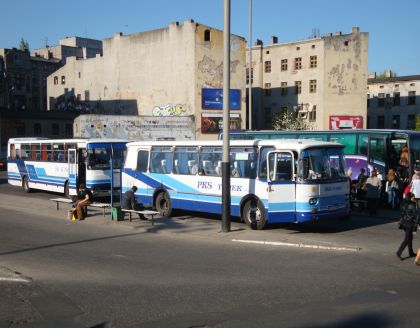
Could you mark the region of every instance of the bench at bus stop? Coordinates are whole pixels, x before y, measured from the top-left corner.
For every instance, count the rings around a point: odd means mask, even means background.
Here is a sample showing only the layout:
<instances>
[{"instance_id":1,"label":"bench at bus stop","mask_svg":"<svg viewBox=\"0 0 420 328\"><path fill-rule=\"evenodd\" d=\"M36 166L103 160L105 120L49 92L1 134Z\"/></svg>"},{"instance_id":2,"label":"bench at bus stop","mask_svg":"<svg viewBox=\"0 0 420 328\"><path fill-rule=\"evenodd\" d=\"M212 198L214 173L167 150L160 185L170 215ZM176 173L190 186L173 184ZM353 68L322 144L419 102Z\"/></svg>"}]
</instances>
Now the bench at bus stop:
<instances>
[{"instance_id":1,"label":"bench at bus stop","mask_svg":"<svg viewBox=\"0 0 420 328\"><path fill-rule=\"evenodd\" d=\"M121 212L124 213L129 213L129 220L131 223L132 219L132 214L136 214L143 215L147 220L148 218L146 217L150 216L150 219L153 227L154 223L154 218L156 215L160 215L160 212L151 210L137 210L121 209Z\"/></svg>"},{"instance_id":2,"label":"bench at bus stop","mask_svg":"<svg viewBox=\"0 0 420 328\"><path fill-rule=\"evenodd\" d=\"M92 202L92 203L86 206L86 215L87 213L87 208L90 207L101 208L103 211L103 215L105 218L105 210L110 207L110 204L97 202ZM72 204L73 202L71 199L67 198L54 198L49 200L56 202L56 209L59 210L59 204L61 203Z\"/></svg>"}]
</instances>

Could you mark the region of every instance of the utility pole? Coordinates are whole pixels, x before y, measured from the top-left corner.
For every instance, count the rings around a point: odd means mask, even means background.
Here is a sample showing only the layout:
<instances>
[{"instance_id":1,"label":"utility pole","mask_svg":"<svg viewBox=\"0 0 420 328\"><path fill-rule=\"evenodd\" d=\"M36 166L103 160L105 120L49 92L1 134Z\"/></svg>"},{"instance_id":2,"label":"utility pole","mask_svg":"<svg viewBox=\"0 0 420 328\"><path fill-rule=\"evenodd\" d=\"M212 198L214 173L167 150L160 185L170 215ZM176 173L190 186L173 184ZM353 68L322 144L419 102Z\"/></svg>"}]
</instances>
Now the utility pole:
<instances>
[{"instance_id":1,"label":"utility pole","mask_svg":"<svg viewBox=\"0 0 420 328\"><path fill-rule=\"evenodd\" d=\"M229 113L230 93L230 7L230 0L224 0L224 23L223 42L224 46L223 81L223 144L222 167L222 232L230 232L231 197L230 186L230 160L229 133L230 117Z\"/></svg>"},{"instance_id":2,"label":"utility pole","mask_svg":"<svg viewBox=\"0 0 420 328\"><path fill-rule=\"evenodd\" d=\"M252 65L252 0L249 0L249 68L248 72L249 76L249 80L248 103L248 129L252 131L252 75L253 77L252 70L253 72Z\"/></svg>"}]
</instances>

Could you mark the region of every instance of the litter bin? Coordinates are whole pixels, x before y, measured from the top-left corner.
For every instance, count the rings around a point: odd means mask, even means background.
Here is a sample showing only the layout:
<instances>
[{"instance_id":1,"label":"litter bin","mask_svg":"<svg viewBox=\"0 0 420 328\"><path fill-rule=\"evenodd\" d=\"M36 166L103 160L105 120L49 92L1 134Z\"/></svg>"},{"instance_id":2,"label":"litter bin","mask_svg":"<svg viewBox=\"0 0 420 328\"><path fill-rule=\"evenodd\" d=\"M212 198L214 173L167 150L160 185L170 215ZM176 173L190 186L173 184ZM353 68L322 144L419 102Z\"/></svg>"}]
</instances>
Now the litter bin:
<instances>
[{"instance_id":1,"label":"litter bin","mask_svg":"<svg viewBox=\"0 0 420 328\"><path fill-rule=\"evenodd\" d=\"M111 219L113 220L120 221L124 220L124 213L121 211L121 207L119 206L115 206L117 207L112 207L111 215Z\"/></svg>"}]
</instances>

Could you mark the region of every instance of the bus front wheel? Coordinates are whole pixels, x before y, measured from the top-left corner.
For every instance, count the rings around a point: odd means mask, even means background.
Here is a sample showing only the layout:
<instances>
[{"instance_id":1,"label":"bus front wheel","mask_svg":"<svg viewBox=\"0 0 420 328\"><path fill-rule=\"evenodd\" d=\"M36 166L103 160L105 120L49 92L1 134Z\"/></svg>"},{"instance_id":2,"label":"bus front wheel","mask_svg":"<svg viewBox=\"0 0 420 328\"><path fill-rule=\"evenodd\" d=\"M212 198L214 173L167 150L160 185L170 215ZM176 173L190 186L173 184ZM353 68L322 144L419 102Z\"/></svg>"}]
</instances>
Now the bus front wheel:
<instances>
[{"instance_id":1,"label":"bus front wheel","mask_svg":"<svg viewBox=\"0 0 420 328\"><path fill-rule=\"evenodd\" d=\"M155 205L156 211L158 211L161 215L165 217L169 217L170 216L172 212L172 208L171 201L169 195L165 192L160 192L157 196L155 201Z\"/></svg>"},{"instance_id":2,"label":"bus front wheel","mask_svg":"<svg viewBox=\"0 0 420 328\"><path fill-rule=\"evenodd\" d=\"M243 209L243 219L251 229L257 230L261 230L266 227L267 223L265 216L265 212L263 204L259 200L255 199L250 199L252 200L247 201Z\"/></svg>"},{"instance_id":3,"label":"bus front wheel","mask_svg":"<svg viewBox=\"0 0 420 328\"><path fill-rule=\"evenodd\" d=\"M27 175L26 177L25 175L22 181L22 187L25 192L28 193L32 190L31 189L29 186Z\"/></svg>"}]
</instances>

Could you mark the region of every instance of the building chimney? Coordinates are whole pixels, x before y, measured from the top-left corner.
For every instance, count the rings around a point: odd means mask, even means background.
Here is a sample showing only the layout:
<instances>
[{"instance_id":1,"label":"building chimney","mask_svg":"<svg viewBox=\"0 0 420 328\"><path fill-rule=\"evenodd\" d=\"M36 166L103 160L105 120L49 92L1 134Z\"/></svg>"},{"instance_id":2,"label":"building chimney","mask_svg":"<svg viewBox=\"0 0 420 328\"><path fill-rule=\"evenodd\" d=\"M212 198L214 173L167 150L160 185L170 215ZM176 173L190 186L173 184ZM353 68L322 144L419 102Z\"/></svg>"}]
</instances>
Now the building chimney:
<instances>
[{"instance_id":1,"label":"building chimney","mask_svg":"<svg viewBox=\"0 0 420 328\"><path fill-rule=\"evenodd\" d=\"M338 32L336 32L335 35L337 36L341 36L342 34L342 32L340 31Z\"/></svg>"},{"instance_id":2,"label":"building chimney","mask_svg":"<svg viewBox=\"0 0 420 328\"><path fill-rule=\"evenodd\" d=\"M259 39L256 39L255 44L255 46L262 46L263 45L263 41Z\"/></svg>"},{"instance_id":3,"label":"building chimney","mask_svg":"<svg viewBox=\"0 0 420 328\"><path fill-rule=\"evenodd\" d=\"M360 30L359 27L352 27L351 33L354 34L355 33L359 33Z\"/></svg>"},{"instance_id":4,"label":"building chimney","mask_svg":"<svg viewBox=\"0 0 420 328\"><path fill-rule=\"evenodd\" d=\"M271 36L271 43L273 44L277 44L278 42L278 37L276 36Z\"/></svg>"}]
</instances>

